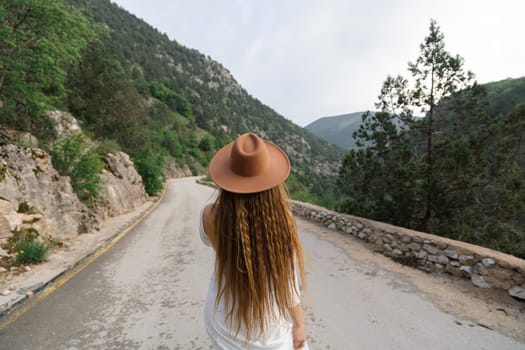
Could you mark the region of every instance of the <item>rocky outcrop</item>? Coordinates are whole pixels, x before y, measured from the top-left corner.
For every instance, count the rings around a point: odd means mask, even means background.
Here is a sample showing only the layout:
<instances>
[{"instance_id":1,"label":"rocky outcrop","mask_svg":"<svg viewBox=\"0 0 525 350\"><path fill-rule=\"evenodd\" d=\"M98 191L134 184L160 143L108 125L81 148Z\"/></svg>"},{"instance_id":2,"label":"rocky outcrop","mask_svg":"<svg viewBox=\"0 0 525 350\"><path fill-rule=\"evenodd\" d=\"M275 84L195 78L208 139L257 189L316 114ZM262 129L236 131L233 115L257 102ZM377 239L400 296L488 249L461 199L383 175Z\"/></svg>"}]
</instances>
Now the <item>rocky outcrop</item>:
<instances>
[{"instance_id":1,"label":"rocky outcrop","mask_svg":"<svg viewBox=\"0 0 525 350\"><path fill-rule=\"evenodd\" d=\"M142 179L135 169L133 164L128 155L122 152L108 153L104 160L107 166L101 175L104 184L101 198L96 205L95 210L98 214L105 216L115 216L129 211L141 205L146 201L148 197L144 190ZM46 114L55 122L55 127L59 138L69 137L81 131L79 123L71 114L61 111L51 111Z\"/></svg>"},{"instance_id":2,"label":"rocky outcrop","mask_svg":"<svg viewBox=\"0 0 525 350\"><path fill-rule=\"evenodd\" d=\"M135 169L132 162L127 154L120 152L114 154L110 152L105 158L106 168L101 175L103 182L103 190L101 198L94 209L88 208L81 202L73 191L68 177L60 176L51 163L49 155L40 149L17 146L9 144L0 147L0 237L8 237L13 231L29 225L41 233L60 239L67 239L82 233L91 232L99 228L103 216L114 216L122 214L142 205L148 198L143 186L142 179Z\"/></svg>"},{"instance_id":3,"label":"rocky outcrop","mask_svg":"<svg viewBox=\"0 0 525 350\"><path fill-rule=\"evenodd\" d=\"M54 111L48 111L47 116L55 122L55 128L57 132L59 138L64 137L68 137L80 132L81 132L80 126L77 120L69 113L61 111L56 110Z\"/></svg>"},{"instance_id":4,"label":"rocky outcrop","mask_svg":"<svg viewBox=\"0 0 525 350\"><path fill-rule=\"evenodd\" d=\"M192 176L192 172L191 171L187 165L185 165L182 168L176 164L174 160L168 160L164 162L163 171L163 175L167 178L179 178L188 176Z\"/></svg>"},{"instance_id":5,"label":"rocky outcrop","mask_svg":"<svg viewBox=\"0 0 525 350\"><path fill-rule=\"evenodd\" d=\"M101 201L97 206L105 216L115 216L130 211L143 204L148 198L144 188L141 176L138 174L133 164L128 155L122 152L110 153L106 155L105 160L107 167L100 176L104 182L104 188Z\"/></svg>"},{"instance_id":6,"label":"rocky outcrop","mask_svg":"<svg viewBox=\"0 0 525 350\"><path fill-rule=\"evenodd\" d=\"M68 177L60 176L51 163L49 155L45 152L37 148L30 148L7 144L0 147L0 207L2 211L0 221L1 236L9 235L8 229L13 230L24 224L29 224L40 232L45 233L59 239L71 238L81 233L89 232L98 228L101 222L77 197L70 184Z\"/></svg>"},{"instance_id":7,"label":"rocky outcrop","mask_svg":"<svg viewBox=\"0 0 525 350\"><path fill-rule=\"evenodd\" d=\"M22 220L13 206L9 201L0 198L0 238L5 238L9 236L11 231L15 230L17 228L22 224Z\"/></svg>"},{"instance_id":8,"label":"rocky outcrop","mask_svg":"<svg viewBox=\"0 0 525 350\"><path fill-rule=\"evenodd\" d=\"M15 144L24 145L27 147L38 147L38 142L37 138L28 132L24 132L6 128L0 125L0 144L15 143Z\"/></svg>"}]
</instances>

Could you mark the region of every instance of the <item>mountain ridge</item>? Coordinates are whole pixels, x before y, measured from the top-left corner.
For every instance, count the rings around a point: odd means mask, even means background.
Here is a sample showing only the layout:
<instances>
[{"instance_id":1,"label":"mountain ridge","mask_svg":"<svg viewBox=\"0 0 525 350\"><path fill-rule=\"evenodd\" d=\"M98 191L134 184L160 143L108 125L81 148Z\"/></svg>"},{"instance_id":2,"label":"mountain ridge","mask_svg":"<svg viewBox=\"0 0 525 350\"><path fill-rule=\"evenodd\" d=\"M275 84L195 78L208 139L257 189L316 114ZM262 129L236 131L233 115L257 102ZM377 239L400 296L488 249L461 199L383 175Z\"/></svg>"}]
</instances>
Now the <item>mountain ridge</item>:
<instances>
[{"instance_id":1,"label":"mountain ridge","mask_svg":"<svg viewBox=\"0 0 525 350\"><path fill-rule=\"evenodd\" d=\"M330 143L341 147L345 149L351 149L357 147L355 141L352 137L352 133L359 128L361 121L361 116L367 112L356 112L333 116L322 117L304 127L314 134Z\"/></svg>"}]
</instances>

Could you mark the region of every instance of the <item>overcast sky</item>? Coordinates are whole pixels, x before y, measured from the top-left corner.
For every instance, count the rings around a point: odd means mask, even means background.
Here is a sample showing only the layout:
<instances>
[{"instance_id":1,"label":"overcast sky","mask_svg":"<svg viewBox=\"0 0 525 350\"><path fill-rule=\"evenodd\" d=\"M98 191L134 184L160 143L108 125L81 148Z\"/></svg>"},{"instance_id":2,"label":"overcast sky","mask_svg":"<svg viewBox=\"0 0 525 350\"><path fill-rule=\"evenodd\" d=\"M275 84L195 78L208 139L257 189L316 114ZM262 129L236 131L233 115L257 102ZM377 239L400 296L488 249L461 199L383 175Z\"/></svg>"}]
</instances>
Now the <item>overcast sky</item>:
<instances>
[{"instance_id":1,"label":"overcast sky","mask_svg":"<svg viewBox=\"0 0 525 350\"><path fill-rule=\"evenodd\" d=\"M298 125L304 126L318 118L373 109L382 84L387 75L403 74L407 76L407 61L414 61L419 52L419 45L427 34L431 18L436 19L445 36L446 48L450 53L461 55L465 60L465 68L474 72L480 83L525 76L525 0L316 0L146 0L112 0L180 43L210 56L230 70L238 82L252 95Z\"/></svg>"}]
</instances>

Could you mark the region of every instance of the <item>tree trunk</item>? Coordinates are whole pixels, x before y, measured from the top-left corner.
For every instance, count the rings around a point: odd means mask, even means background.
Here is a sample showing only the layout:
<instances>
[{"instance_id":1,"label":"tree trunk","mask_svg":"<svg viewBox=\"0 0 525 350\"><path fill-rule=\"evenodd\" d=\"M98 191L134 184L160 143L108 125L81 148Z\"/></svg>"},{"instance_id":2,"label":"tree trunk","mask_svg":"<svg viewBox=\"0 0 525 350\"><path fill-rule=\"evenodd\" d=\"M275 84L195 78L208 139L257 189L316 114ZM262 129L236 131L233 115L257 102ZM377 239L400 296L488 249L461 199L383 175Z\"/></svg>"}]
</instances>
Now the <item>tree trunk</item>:
<instances>
[{"instance_id":1,"label":"tree trunk","mask_svg":"<svg viewBox=\"0 0 525 350\"><path fill-rule=\"evenodd\" d=\"M2 89L6 74L6 70L3 70L0 76L0 90Z\"/></svg>"},{"instance_id":2,"label":"tree trunk","mask_svg":"<svg viewBox=\"0 0 525 350\"><path fill-rule=\"evenodd\" d=\"M432 184L433 166L433 128L434 102L434 66L432 66L431 79L431 88L430 105L428 126L427 145L427 154L426 189L425 210L425 214L420 224L417 228L417 230L427 232L430 221L432 217L432 209L433 200L431 184Z\"/></svg>"},{"instance_id":3,"label":"tree trunk","mask_svg":"<svg viewBox=\"0 0 525 350\"><path fill-rule=\"evenodd\" d=\"M432 217L432 207L433 199L431 186L432 178L433 165L432 152L432 134L433 110L431 109L429 116L429 134L427 140L427 148L428 146L427 155L426 193L425 210L425 214L417 230L427 232L429 223Z\"/></svg>"}]
</instances>

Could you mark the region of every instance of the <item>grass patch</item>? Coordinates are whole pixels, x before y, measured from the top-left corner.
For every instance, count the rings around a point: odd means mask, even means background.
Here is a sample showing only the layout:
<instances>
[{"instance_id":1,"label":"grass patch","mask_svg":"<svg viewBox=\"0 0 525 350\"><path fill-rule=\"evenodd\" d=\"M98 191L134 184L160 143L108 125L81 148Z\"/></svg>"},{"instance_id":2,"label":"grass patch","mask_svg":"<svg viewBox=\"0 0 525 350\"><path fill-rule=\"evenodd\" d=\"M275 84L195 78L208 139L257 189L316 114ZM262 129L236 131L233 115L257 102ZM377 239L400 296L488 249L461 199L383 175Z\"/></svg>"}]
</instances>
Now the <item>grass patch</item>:
<instances>
[{"instance_id":1,"label":"grass patch","mask_svg":"<svg viewBox=\"0 0 525 350\"><path fill-rule=\"evenodd\" d=\"M35 239L31 240L23 241L16 245L16 253L13 262L14 265L37 263L43 262L47 258L47 254L49 250L50 245Z\"/></svg>"},{"instance_id":2,"label":"grass patch","mask_svg":"<svg viewBox=\"0 0 525 350\"><path fill-rule=\"evenodd\" d=\"M55 241L45 242L40 239L37 231L32 228L26 228L19 231L14 232L12 239L10 239L10 250L14 255L12 261L12 265L28 264L35 263L40 263L46 260L49 249L55 245Z\"/></svg>"}]
</instances>

